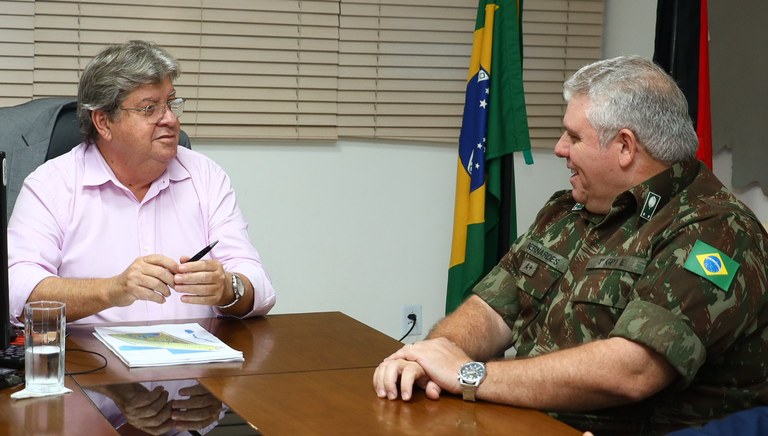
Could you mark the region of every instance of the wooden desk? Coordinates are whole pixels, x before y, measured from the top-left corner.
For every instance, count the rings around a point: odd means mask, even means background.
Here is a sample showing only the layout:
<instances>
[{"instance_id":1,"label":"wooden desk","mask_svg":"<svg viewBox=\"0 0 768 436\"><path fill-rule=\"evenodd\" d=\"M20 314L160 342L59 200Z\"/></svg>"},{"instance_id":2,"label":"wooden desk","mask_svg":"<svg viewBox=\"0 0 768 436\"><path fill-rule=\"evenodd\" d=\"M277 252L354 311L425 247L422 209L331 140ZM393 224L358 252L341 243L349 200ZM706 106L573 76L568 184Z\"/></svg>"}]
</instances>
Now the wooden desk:
<instances>
[{"instance_id":1,"label":"wooden desk","mask_svg":"<svg viewBox=\"0 0 768 436\"><path fill-rule=\"evenodd\" d=\"M102 360L93 355L68 351L74 348L89 350L102 354L108 361L107 368L96 373L76 376L77 382L82 385L157 380L178 379L182 367L183 378L261 374L377 366L383 358L401 346L401 343L340 312L328 312L282 315L270 315L266 317L247 320L219 318L189 320L177 322L196 322L230 346L244 353L245 362L214 363L210 364L144 368L128 368L93 335L93 326L68 325L67 354L67 370L71 373L101 366ZM120 325L147 325L152 323L124 323Z\"/></svg>"},{"instance_id":2,"label":"wooden desk","mask_svg":"<svg viewBox=\"0 0 768 436\"><path fill-rule=\"evenodd\" d=\"M482 402L473 403L463 401L460 397L447 395L436 401L426 398L423 391L417 391L410 402L383 400L375 395L372 384L373 368L349 369L227 377L203 378L199 380L208 390L219 398L226 398L227 404L266 435L420 435L534 435L538 436L561 435L580 436L582 433L538 411L517 408Z\"/></svg>"},{"instance_id":3,"label":"wooden desk","mask_svg":"<svg viewBox=\"0 0 768 436\"><path fill-rule=\"evenodd\" d=\"M45 435L108 435L117 433L109 423L98 411L89 399L71 377L66 377L65 385L74 392L62 396L16 400L10 398L10 394L22 389L24 385L14 388L0 391L0 435L28 435L32 436Z\"/></svg>"},{"instance_id":4,"label":"wooden desk","mask_svg":"<svg viewBox=\"0 0 768 436\"><path fill-rule=\"evenodd\" d=\"M221 400L268 435L377 434L449 434L581 435L577 431L540 412L480 402L468 403L455 396L446 396L437 401L428 400L420 390L411 402L382 400L375 395L372 385L372 373L383 358L401 346L399 342L339 312L266 316L249 320L217 319L187 320L197 322L232 347L244 352L245 362L129 369L92 334L93 326L68 326L67 353L67 371L75 372L98 367L103 362L94 355L73 351L78 348L100 353L108 360L108 366L92 374L68 376L65 384L75 392L59 397L13 401L8 396L21 388L0 390L0 434L55 434L90 435L117 434L83 392L82 387L104 384L196 378Z\"/></svg>"}]
</instances>

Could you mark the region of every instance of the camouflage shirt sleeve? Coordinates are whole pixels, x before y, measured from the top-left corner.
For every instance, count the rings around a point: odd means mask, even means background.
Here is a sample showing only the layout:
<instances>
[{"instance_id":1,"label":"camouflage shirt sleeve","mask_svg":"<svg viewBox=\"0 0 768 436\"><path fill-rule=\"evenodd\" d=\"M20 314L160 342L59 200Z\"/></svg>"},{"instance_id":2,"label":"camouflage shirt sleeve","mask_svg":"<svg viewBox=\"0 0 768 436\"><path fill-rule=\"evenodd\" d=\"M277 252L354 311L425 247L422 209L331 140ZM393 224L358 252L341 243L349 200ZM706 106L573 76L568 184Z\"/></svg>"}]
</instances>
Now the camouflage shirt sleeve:
<instances>
[{"instance_id":1,"label":"camouflage shirt sleeve","mask_svg":"<svg viewBox=\"0 0 768 436\"><path fill-rule=\"evenodd\" d=\"M676 384L639 403L601 412L612 419L626 419L629 411L654 423L697 422L768 401L768 300L768 235L752 212L730 193L706 166L697 161L680 162L619 195L606 215L592 214L574 201L570 192L556 193L541 210L533 223L498 264L473 290L498 312L511 329L518 357L532 357L610 337L621 337L647 346L661 355L681 374Z\"/></svg>"},{"instance_id":2,"label":"camouflage shirt sleeve","mask_svg":"<svg viewBox=\"0 0 768 436\"><path fill-rule=\"evenodd\" d=\"M691 382L707 358L711 359L724 352L754 327L760 298L748 284L765 282L765 247L754 243L753 236L763 230L756 221L741 213L719 213L705 216L695 215L660 233L655 244L654 254L641 277L635 283L630 300L609 335L623 337L644 344L665 356L668 361L683 376L677 388L683 388ZM702 241L731 258L739 265L729 286L725 290L706 278L685 268L686 262L694 255L693 248L697 241Z\"/></svg>"},{"instance_id":3,"label":"camouflage shirt sleeve","mask_svg":"<svg viewBox=\"0 0 768 436\"><path fill-rule=\"evenodd\" d=\"M516 335L520 333L533 319L535 315L532 310L539 304L536 300L536 296L547 290L557 279L556 275L546 276L539 280L527 280L524 275L511 272L518 271L516 254L520 252L532 232L536 232L538 225L534 224L527 232L519 237L512 245L509 251L493 269L473 288L472 292L477 295L493 308L504 320ZM557 219L552 216L568 210L562 206L563 198L570 198L569 191L562 190L554 193L537 215L534 223L547 223ZM524 292L517 292L520 288Z\"/></svg>"}]
</instances>

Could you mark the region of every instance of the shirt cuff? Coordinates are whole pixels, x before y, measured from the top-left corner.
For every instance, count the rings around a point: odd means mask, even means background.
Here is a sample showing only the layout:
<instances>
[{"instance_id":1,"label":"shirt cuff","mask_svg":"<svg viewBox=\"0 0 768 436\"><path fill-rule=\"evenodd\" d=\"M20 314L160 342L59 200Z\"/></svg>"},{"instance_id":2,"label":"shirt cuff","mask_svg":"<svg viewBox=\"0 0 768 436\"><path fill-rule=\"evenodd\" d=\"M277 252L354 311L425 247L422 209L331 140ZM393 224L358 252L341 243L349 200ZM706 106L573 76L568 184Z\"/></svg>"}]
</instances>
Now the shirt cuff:
<instances>
[{"instance_id":1,"label":"shirt cuff","mask_svg":"<svg viewBox=\"0 0 768 436\"><path fill-rule=\"evenodd\" d=\"M33 267L14 266L9 272L10 306L10 319L11 323L17 326L24 326L18 320L23 314L24 310L24 306L35 287L43 280L49 277L55 277L55 275L41 268Z\"/></svg>"},{"instance_id":2,"label":"shirt cuff","mask_svg":"<svg viewBox=\"0 0 768 436\"><path fill-rule=\"evenodd\" d=\"M511 328L514 325L520 312L520 299L513 276L499 265L496 265L481 281L474 286L472 292L477 295L491 307L498 312Z\"/></svg>"},{"instance_id":3,"label":"shirt cuff","mask_svg":"<svg viewBox=\"0 0 768 436\"><path fill-rule=\"evenodd\" d=\"M254 301L252 309L246 314L238 318L242 319L257 316L266 315L274 305L276 300L274 289L270 280L263 268L252 264L243 263L235 265L230 269L224 266L225 271L232 273L237 273L248 278L253 287L254 293ZM218 316L232 316L224 312L216 306L211 306Z\"/></svg>"},{"instance_id":4,"label":"shirt cuff","mask_svg":"<svg viewBox=\"0 0 768 436\"><path fill-rule=\"evenodd\" d=\"M689 385L706 358L706 350L704 345L685 320L662 307L646 301L634 300L629 302L610 334L611 337L622 337L647 346L664 356L666 360L670 363L683 378L676 387L682 389Z\"/></svg>"}]
</instances>

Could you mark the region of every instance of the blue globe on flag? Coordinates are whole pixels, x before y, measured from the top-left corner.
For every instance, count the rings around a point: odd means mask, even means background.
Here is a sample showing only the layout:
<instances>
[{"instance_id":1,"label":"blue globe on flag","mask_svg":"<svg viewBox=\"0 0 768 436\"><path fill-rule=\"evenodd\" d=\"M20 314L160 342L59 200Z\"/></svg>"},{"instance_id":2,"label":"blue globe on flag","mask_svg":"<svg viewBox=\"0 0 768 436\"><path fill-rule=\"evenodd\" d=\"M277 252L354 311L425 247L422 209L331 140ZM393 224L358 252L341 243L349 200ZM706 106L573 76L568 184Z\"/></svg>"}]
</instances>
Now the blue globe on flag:
<instances>
[{"instance_id":1,"label":"blue globe on flag","mask_svg":"<svg viewBox=\"0 0 768 436\"><path fill-rule=\"evenodd\" d=\"M717 256L713 254L708 256L704 259L703 264L702 264L706 271L711 272L709 273L715 274L720 273L723 267L722 260Z\"/></svg>"}]
</instances>

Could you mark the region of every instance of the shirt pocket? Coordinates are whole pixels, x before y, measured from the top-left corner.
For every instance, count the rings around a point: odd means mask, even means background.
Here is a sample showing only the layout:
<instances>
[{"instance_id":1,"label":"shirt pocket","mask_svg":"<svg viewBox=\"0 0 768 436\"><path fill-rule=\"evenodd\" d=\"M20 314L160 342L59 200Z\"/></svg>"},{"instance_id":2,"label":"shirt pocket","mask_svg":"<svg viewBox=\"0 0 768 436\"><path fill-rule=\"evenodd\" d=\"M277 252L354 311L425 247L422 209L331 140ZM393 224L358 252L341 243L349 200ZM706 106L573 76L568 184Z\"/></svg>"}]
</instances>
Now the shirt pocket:
<instances>
[{"instance_id":1,"label":"shirt pocket","mask_svg":"<svg viewBox=\"0 0 768 436\"><path fill-rule=\"evenodd\" d=\"M583 279L579 281L574 285L572 301L576 303L583 303L594 304L619 309L625 309L629 296L638 278L644 273L647 263L645 259L632 256L595 256L587 262L586 269Z\"/></svg>"},{"instance_id":2,"label":"shirt pocket","mask_svg":"<svg viewBox=\"0 0 768 436\"><path fill-rule=\"evenodd\" d=\"M550 292L554 285L562 276L562 272L552 267L541 262L529 255L525 255L522 259L520 270L521 274L518 274L516 284L519 290L537 301L542 300L544 296Z\"/></svg>"},{"instance_id":3,"label":"shirt pocket","mask_svg":"<svg viewBox=\"0 0 768 436\"><path fill-rule=\"evenodd\" d=\"M590 268L589 263L586 271L581 280L574 284L571 300L571 316L565 318L570 320L575 329L580 330L582 334L589 334L592 338L607 337L614 327L627 305L636 283L645 267L645 261L641 261L640 267L633 271L611 268L594 267Z\"/></svg>"},{"instance_id":4,"label":"shirt pocket","mask_svg":"<svg viewBox=\"0 0 768 436\"><path fill-rule=\"evenodd\" d=\"M571 300L574 304L578 303L599 305L617 309L624 309L627 304L630 292L634 285L636 279L631 273L615 270L590 270L585 274L585 278L577 283L574 289L574 293Z\"/></svg>"},{"instance_id":5,"label":"shirt pocket","mask_svg":"<svg viewBox=\"0 0 768 436\"><path fill-rule=\"evenodd\" d=\"M530 255L526 254L522 257L515 283L520 304L519 316L515 319L512 328L516 336L522 335L529 329L526 333L532 337L537 336L538 327L531 327L532 323L542 314L547 313L547 307L551 302L552 296L563 274L561 271L549 265Z\"/></svg>"},{"instance_id":6,"label":"shirt pocket","mask_svg":"<svg viewBox=\"0 0 768 436\"><path fill-rule=\"evenodd\" d=\"M543 299L546 294L550 292L553 287L567 270L569 262L567 258L541 243L532 239L526 239L520 249L514 267L518 269L517 280L517 288L537 301Z\"/></svg>"}]
</instances>

